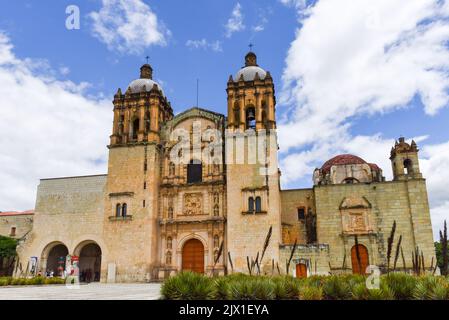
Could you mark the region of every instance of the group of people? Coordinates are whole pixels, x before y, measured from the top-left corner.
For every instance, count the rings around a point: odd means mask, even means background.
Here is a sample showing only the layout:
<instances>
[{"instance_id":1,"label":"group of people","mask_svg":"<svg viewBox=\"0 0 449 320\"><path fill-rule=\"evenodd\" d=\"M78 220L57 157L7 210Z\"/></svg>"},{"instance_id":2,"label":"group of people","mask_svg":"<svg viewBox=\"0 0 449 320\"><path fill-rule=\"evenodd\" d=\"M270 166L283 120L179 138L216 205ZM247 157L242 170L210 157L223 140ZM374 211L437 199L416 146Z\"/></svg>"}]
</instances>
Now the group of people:
<instances>
[{"instance_id":1,"label":"group of people","mask_svg":"<svg viewBox=\"0 0 449 320\"><path fill-rule=\"evenodd\" d=\"M88 269L86 270L82 270L80 274L80 282L85 282L89 283L93 281L95 281L95 282L100 280L100 273L98 272L92 272L92 269Z\"/></svg>"}]
</instances>

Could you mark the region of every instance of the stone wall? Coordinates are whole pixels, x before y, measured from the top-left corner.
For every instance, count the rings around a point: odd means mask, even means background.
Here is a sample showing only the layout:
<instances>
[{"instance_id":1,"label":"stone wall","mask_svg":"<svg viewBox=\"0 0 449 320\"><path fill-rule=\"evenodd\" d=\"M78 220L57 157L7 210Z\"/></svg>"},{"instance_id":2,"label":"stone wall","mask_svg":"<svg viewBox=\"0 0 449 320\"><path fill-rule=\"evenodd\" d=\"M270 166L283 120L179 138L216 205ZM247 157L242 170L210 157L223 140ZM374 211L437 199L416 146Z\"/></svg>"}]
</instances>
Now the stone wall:
<instances>
[{"instance_id":1,"label":"stone wall","mask_svg":"<svg viewBox=\"0 0 449 320\"><path fill-rule=\"evenodd\" d=\"M321 244L319 245L298 245L295 251L289 268L288 273L294 277L296 277L296 264L301 263L306 264L307 268L307 276L316 275L329 275L329 246L325 244ZM287 273L286 266L290 257L293 246L291 245L284 245L280 247L280 262L279 266L282 274Z\"/></svg>"},{"instance_id":2,"label":"stone wall","mask_svg":"<svg viewBox=\"0 0 449 320\"><path fill-rule=\"evenodd\" d=\"M281 196L281 216L283 227L283 244L293 244L297 238L299 244L307 244L305 220L298 219L298 208L304 208L306 215L309 208L313 211L315 211L313 193L313 189L296 189L294 190L282 190L280 194Z\"/></svg>"},{"instance_id":3,"label":"stone wall","mask_svg":"<svg viewBox=\"0 0 449 320\"><path fill-rule=\"evenodd\" d=\"M25 267L30 257L34 256L38 257L38 270L45 271L46 263L46 255L51 248L58 244L64 244L67 248L70 255L80 251L82 246L89 242L95 242L100 246L103 255L107 254L107 248L103 241L103 197L107 175L49 179L42 179L38 187L33 227L31 232L26 237L25 241L19 245L18 250L20 262Z\"/></svg>"}]
</instances>

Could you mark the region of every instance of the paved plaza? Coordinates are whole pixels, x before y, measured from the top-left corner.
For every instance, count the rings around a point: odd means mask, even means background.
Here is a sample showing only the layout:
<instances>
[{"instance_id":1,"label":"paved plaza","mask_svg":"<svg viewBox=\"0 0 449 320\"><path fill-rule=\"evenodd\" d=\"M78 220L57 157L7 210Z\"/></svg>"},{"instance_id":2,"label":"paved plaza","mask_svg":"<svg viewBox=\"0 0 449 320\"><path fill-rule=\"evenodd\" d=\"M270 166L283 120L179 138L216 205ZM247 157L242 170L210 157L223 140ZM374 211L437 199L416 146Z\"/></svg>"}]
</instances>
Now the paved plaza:
<instances>
[{"instance_id":1,"label":"paved plaza","mask_svg":"<svg viewBox=\"0 0 449 320\"><path fill-rule=\"evenodd\" d=\"M70 289L63 285L29 286L22 286L0 287L0 300L155 300L160 298L160 284L155 283L135 284L106 284L92 283L79 285L79 289Z\"/></svg>"}]
</instances>

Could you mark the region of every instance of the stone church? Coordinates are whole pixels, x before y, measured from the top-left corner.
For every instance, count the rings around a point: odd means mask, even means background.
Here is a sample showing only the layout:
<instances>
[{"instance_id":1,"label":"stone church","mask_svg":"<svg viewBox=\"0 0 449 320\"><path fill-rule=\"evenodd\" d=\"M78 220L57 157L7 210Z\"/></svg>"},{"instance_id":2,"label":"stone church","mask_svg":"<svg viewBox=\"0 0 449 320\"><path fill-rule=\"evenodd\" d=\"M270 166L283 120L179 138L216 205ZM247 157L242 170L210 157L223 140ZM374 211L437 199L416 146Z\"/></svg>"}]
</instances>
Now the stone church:
<instances>
[{"instance_id":1,"label":"stone church","mask_svg":"<svg viewBox=\"0 0 449 320\"><path fill-rule=\"evenodd\" d=\"M327 161L313 172L313 186L307 189L281 190L277 156L276 115L276 101L273 79L269 72L260 67L253 51L245 55L245 65L227 81L227 115L195 107L175 115L168 98L159 84L153 80L153 68L147 63L140 68L140 78L131 82L123 93L119 88L113 99L113 124L110 138L107 174L99 175L42 179L38 187L32 227L22 238L18 250L20 259L15 269L16 275L25 273L32 258L34 271L60 273L76 260L83 278L88 273L90 281L115 282L151 281L165 278L183 270L212 274L249 272L249 268L268 274L287 273L286 264L294 250L288 273L300 277L316 274L343 273L364 273L370 264L385 270L387 263L387 239L396 220L396 242L401 235L405 264L400 263L399 269L412 267L411 252L418 246L429 268L435 257L426 183L420 172L417 145L400 138L392 148L390 156L394 179L386 182L381 168L354 155L339 155Z\"/></svg>"}]
</instances>

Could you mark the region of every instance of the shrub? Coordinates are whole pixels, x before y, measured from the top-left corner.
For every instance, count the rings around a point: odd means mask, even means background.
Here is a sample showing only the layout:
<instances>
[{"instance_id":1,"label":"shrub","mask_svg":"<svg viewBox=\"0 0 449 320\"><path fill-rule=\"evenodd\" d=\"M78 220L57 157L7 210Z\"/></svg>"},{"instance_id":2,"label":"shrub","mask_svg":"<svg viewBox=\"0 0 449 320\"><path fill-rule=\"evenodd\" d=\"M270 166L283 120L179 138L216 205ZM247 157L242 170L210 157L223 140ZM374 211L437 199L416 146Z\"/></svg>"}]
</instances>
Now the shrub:
<instances>
[{"instance_id":1,"label":"shrub","mask_svg":"<svg viewBox=\"0 0 449 320\"><path fill-rule=\"evenodd\" d=\"M44 284L48 285L55 284L65 284L65 279L58 277L54 277L52 278L45 278L44 280Z\"/></svg>"},{"instance_id":2,"label":"shrub","mask_svg":"<svg viewBox=\"0 0 449 320\"><path fill-rule=\"evenodd\" d=\"M11 284L13 278L11 277L0 277L0 286L7 286Z\"/></svg>"},{"instance_id":3,"label":"shrub","mask_svg":"<svg viewBox=\"0 0 449 320\"><path fill-rule=\"evenodd\" d=\"M299 296L300 284L298 280L292 277L288 276L279 277L273 278L274 288L275 299L280 300L288 300L297 299Z\"/></svg>"},{"instance_id":4,"label":"shrub","mask_svg":"<svg viewBox=\"0 0 449 320\"><path fill-rule=\"evenodd\" d=\"M449 299L449 284L444 277L425 276L418 279L416 286L413 292L413 298L419 300L445 300Z\"/></svg>"},{"instance_id":5,"label":"shrub","mask_svg":"<svg viewBox=\"0 0 449 320\"><path fill-rule=\"evenodd\" d=\"M416 277L403 273L391 273L382 277L394 295L395 299L402 300L408 300L413 298L413 293L417 282Z\"/></svg>"},{"instance_id":6,"label":"shrub","mask_svg":"<svg viewBox=\"0 0 449 320\"><path fill-rule=\"evenodd\" d=\"M274 282L270 279L265 277L252 277L254 278L240 279L230 282L230 298L234 300L270 300L275 299L275 286Z\"/></svg>"},{"instance_id":7,"label":"shrub","mask_svg":"<svg viewBox=\"0 0 449 320\"><path fill-rule=\"evenodd\" d=\"M326 299L333 300L343 300L351 298L351 293L349 285L346 279L345 279L340 276L329 276L325 281L323 285L323 291Z\"/></svg>"},{"instance_id":8,"label":"shrub","mask_svg":"<svg viewBox=\"0 0 449 320\"><path fill-rule=\"evenodd\" d=\"M324 283L326 280L327 276L314 275L307 278L304 278L299 280L301 284L302 285L306 286L321 287Z\"/></svg>"},{"instance_id":9,"label":"shrub","mask_svg":"<svg viewBox=\"0 0 449 320\"><path fill-rule=\"evenodd\" d=\"M394 294L385 282L383 283L381 282L379 289L368 289L365 282L356 283L352 289L352 296L354 300L394 300Z\"/></svg>"},{"instance_id":10,"label":"shrub","mask_svg":"<svg viewBox=\"0 0 449 320\"><path fill-rule=\"evenodd\" d=\"M230 298L230 282L233 280L229 277L218 277L214 279L215 291L215 299L220 300L226 300Z\"/></svg>"},{"instance_id":11,"label":"shrub","mask_svg":"<svg viewBox=\"0 0 449 320\"><path fill-rule=\"evenodd\" d=\"M323 298L323 291L322 287L314 286L301 286L299 296L300 300L322 300Z\"/></svg>"},{"instance_id":12,"label":"shrub","mask_svg":"<svg viewBox=\"0 0 449 320\"><path fill-rule=\"evenodd\" d=\"M209 278L204 275L192 272L182 272L177 275L166 280L162 285L161 292L163 298L173 300L202 300L213 299L215 295L213 279Z\"/></svg>"},{"instance_id":13,"label":"shrub","mask_svg":"<svg viewBox=\"0 0 449 320\"><path fill-rule=\"evenodd\" d=\"M36 278L28 279L27 280L27 284L30 285L41 285L45 283L45 279L42 277L34 277Z\"/></svg>"}]
</instances>

